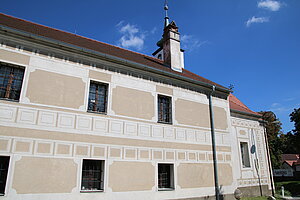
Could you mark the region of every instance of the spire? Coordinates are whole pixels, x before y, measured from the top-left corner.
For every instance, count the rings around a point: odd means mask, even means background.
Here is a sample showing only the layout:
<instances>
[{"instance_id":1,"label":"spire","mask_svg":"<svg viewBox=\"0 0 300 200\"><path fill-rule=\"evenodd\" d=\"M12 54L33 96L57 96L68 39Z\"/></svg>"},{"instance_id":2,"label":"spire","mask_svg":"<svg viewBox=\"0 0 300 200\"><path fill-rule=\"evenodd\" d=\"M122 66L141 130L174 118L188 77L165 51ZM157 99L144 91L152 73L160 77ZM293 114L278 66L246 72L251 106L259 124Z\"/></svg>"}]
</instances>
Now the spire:
<instances>
[{"instance_id":1,"label":"spire","mask_svg":"<svg viewBox=\"0 0 300 200\"><path fill-rule=\"evenodd\" d=\"M168 26L169 24L168 9L168 4L167 0L165 0L164 11L165 9L165 19L164 17L165 21L164 24L164 28Z\"/></svg>"}]
</instances>

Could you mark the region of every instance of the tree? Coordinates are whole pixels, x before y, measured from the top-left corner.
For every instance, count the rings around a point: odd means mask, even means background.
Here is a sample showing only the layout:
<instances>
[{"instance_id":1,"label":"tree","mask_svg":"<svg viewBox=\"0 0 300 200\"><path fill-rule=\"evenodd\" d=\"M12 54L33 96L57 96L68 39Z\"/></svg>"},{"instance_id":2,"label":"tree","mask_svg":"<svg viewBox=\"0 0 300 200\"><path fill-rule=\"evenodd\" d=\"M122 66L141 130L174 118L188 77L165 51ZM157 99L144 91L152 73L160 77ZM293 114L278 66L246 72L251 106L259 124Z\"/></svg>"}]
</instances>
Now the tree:
<instances>
[{"instance_id":1,"label":"tree","mask_svg":"<svg viewBox=\"0 0 300 200\"><path fill-rule=\"evenodd\" d=\"M282 136L283 134L281 130L281 124L275 114L271 111L261 111L260 114L262 114L262 118L265 123L266 132L268 140L270 155L272 164L272 168L280 168L281 166L281 158L283 143Z\"/></svg>"},{"instance_id":2,"label":"tree","mask_svg":"<svg viewBox=\"0 0 300 200\"><path fill-rule=\"evenodd\" d=\"M293 128L292 133L290 132L289 131L291 140L290 143L291 144L292 144L294 148L294 152L292 153L296 153L299 154L300 152L300 108L296 109L294 109L294 111L289 115L290 117L290 121L293 122L294 122L294 130Z\"/></svg>"}]
</instances>

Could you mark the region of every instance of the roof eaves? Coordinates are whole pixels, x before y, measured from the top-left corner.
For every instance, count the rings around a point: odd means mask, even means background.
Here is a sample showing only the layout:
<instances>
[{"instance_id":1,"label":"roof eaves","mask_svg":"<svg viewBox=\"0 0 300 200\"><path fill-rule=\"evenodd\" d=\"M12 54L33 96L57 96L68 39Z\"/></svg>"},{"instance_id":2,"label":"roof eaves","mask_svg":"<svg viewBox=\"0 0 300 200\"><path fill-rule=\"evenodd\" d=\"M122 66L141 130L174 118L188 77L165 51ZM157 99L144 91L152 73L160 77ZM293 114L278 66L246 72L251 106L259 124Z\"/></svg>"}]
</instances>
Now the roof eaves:
<instances>
[{"instance_id":1,"label":"roof eaves","mask_svg":"<svg viewBox=\"0 0 300 200\"><path fill-rule=\"evenodd\" d=\"M39 40L57 45L66 47L78 50L86 53L91 54L97 55L103 58L116 61L120 63L125 64L136 67L143 70L147 69L147 71L151 71L153 72L162 74L171 77L199 85L207 88L211 88L214 84L207 83L187 77L180 75L176 73L173 73L146 65L132 61L127 60L119 57L107 54L97 51L85 48L79 46L64 42L53 39L48 37L42 36L13 28L6 26L0 25L0 30L11 32L16 34L34 39ZM220 91L225 93L229 93L230 91L229 89L215 85L216 89Z\"/></svg>"}]
</instances>

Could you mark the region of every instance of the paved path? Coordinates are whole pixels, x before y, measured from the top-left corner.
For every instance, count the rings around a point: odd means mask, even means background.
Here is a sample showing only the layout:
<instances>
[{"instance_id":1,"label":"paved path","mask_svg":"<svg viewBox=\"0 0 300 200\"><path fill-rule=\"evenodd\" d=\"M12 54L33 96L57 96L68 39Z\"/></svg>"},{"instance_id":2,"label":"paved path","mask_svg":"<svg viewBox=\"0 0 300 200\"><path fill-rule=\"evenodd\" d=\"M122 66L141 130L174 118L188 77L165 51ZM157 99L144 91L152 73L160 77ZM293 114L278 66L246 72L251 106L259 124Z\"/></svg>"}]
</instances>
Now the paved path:
<instances>
[{"instance_id":1,"label":"paved path","mask_svg":"<svg viewBox=\"0 0 300 200\"><path fill-rule=\"evenodd\" d=\"M285 197L282 199L291 200L300 200L300 197Z\"/></svg>"}]
</instances>

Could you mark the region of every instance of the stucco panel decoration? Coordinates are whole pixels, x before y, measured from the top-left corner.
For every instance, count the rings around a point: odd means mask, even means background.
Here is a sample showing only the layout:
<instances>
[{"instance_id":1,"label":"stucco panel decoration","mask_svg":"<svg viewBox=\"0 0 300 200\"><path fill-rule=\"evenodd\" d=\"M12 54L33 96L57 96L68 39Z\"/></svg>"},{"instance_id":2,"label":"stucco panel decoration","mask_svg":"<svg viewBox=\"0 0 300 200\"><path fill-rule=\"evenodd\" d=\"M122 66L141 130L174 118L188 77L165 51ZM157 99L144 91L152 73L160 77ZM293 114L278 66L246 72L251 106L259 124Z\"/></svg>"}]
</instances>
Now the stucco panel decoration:
<instances>
[{"instance_id":1,"label":"stucco panel decoration","mask_svg":"<svg viewBox=\"0 0 300 200\"><path fill-rule=\"evenodd\" d=\"M44 158L34 157L22 157L20 161L16 161L14 171L14 176L12 186L13 190L14 188L18 194L26 194L49 193L71 193L72 189L76 187L77 175L77 164L71 159Z\"/></svg>"},{"instance_id":2,"label":"stucco panel decoration","mask_svg":"<svg viewBox=\"0 0 300 200\"><path fill-rule=\"evenodd\" d=\"M121 162L115 161L109 168L109 181L108 185L112 190L114 192L140 191L152 190L152 186L153 188L155 184L155 169L151 162Z\"/></svg>"},{"instance_id":3,"label":"stucco panel decoration","mask_svg":"<svg viewBox=\"0 0 300 200\"><path fill-rule=\"evenodd\" d=\"M209 187L213 187L214 185L214 179L213 164L211 163L182 163L178 166L177 170L178 176L178 185L182 188L192 188ZM219 164L218 165L218 170L219 184L223 186L227 186L232 184L233 178L232 171L232 167L228 164L221 163Z\"/></svg>"},{"instance_id":4,"label":"stucco panel decoration","mask_svg":"<svg viewBox=\"0 0 300 200\"><path fill-rule=\"evenodd\" d=\"M151 93L133 89L117 86L117 87L113 89L112 96L112 110L113 110L115 114L120 115L151 120L154 116L154 97Z\"/></svg>"},{"instance_id":5,"label":"stucco panel decoration","mask_svg":"<svg viewBox=\"0 0 300 200\"><path fill-rule=\"evenodd\" d=\"M190 163L183 163L178 166L177 170L178 176L178 185L182 188L195 188L206 187L210 187L214 186L213 171L213 164L209 163L202 164Z\"/></svg>"},{"instance_id":6,"label":"stucco panel decoration","mask_svg":"<svg viewBox=\"0 0 300 200\"><path fill-rule=\"evenodd\" d=\"M175 102L175 118L178 123L186 125L198 126L208 128L209 126L209 109L208 105L191 101L186 100L182 99L177 99Z\"/></svg>"},{"instance_id":7,"label":"stucco panel decoration","mask_svg":"<svg viewBox=\"0 0 300 200\"><path fill-rule=\"evenodd\" d=\"M1 49L0 52L0 59L2 60L6 60L11 62L20 64L24 65L28 65L30 60L30 57L29 56L14 52L12 52L4 50Z\"/></svg>"},{"instance_id":8,"label":"stucco panel decoration","mask_svg":"<svg viewBox=\"0 0 300 200\"><path fill-rule=\"evenodd\" d=\"M29 98L31 103L43 104L48 105L78 109L84 104L84 100L85 88L86 85L81 78L73 77L56 73L44 71L45 70L36 70L30 73L29 78L27 92L26 97Z\"/></svg>"}]
</instances>

